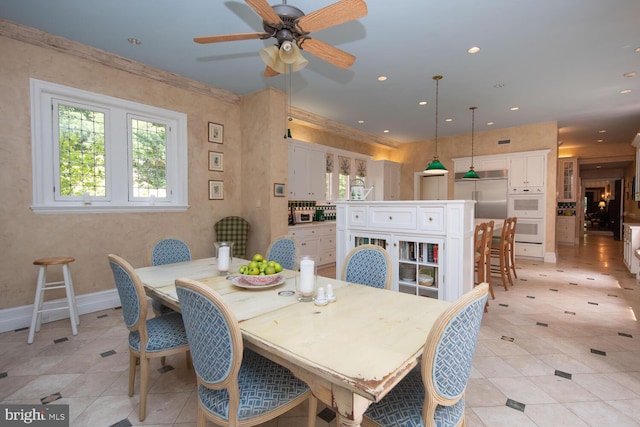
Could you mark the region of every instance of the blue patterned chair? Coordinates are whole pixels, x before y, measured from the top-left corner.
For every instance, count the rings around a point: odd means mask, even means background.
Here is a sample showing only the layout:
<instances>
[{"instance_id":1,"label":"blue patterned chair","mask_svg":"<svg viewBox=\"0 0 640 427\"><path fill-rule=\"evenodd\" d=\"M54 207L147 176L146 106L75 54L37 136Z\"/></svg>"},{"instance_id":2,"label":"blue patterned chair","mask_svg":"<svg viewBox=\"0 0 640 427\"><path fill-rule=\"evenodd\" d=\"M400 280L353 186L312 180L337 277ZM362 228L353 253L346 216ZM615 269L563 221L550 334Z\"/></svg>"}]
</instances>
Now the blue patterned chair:
<instances>
[{"instance_id":1,"label":"blue patterned chair","mask_svg":"<svg viewBox=\"0 0 640 427\"><path fill-rule=\"evenodd\" d=\"M298 265L300 252L297 240L294 236L286 235L278 238L271 243L266 253L266 259L270 261L277 261L284 269L295 270Z\"/></svg>"},{"instance_id":2,"label":"blue patterned chair","mask_svg":"<svg viewBox=\"0 0 640 427\"><path fill-rule=\"evenodd\" d=\"M463 426L465 409L464 393L470 373L481 323L488 294L488 286L486 281L465 294L440 315L429 334L424 349L420 364L413 370L380 401L371 405L365 413L363 426L410 427L439 426L437 427Z\"/></svg>"},{"instance_id":3,"label":"blue patterned chair","mask_svg":"<svg viewBox=\"0 0 640 427\"><path fill-rule=\"evenodd\" d=\"M197 425L204 427L208 420L219 426L251 426L264 423L275 418L309 399L308 427L314 427L317 401L305 383L297 379L289 370L254 352L243 348L243 341L238 321L228 305L218 293L198 282L190 279L178 279L175 284L193 357L193 363L197 377L198 408Z\"/></svg>"},{"instance_id":4,"label":"blue patterned chair","mask_svg":"<svg viewBox=\"0 0 640 427\"><path fill-rule=\"evenodd\" d=\"M153 266L169 264L190 261L192 260L191 253L189 246L184 241L174 238L164 238L157 241L153 246L151 252L151 263ZM153 298L152 303L152 309L156 315L161 315L174 311Z\"/></svg>"},{"instance_id":5,"label":"blue patterned chair","mask_svg":"<svg viewBox=\"0 0 640 427\"><path fill-rule=\"evenodd\" d=\"M390 258L385 249L377 245L371 245L367 244L358 246L351 250L346 256L341 275L341 279L348 282L361 284L384 289L391 289L392 277L392 266Z\"/></svg>"},{"instance_id":6,"label":"blue patterned chair","mask_svg":"<svg viewBox=\"0 0 640 427\"><path fill-rule=\"evenodd\" d=\"M146 413L146 403L148 387L149 361L153 358L159 358L183 352L187 355L187 366L191 366L187 337L181 315L176 312L153 318L147 320L147 309L146 296L141 281L131 265L119 256L109 254L108 258L122 307L122 312L125 323L129 330L128 342L130 354L129 377L129 396L133 395L135 379L136 366L139 360L140 368L140 421L144 421Z\"/></svg>"},{"instance_id":7,"label":"blue patterned chair","mask_svg":"<svg viewBox=\"0 0 640 427\"><path fill-rule=\"evenodd\" d=\"M220 242L224 241L229 242L234 242L233 251L233 257L245 259L246 257L246 250L248 235L250 227L249 223L243 218L236 216L229 216L221 219L213 226L216 234L216 241Z\"/></svg>"}]
</instances>

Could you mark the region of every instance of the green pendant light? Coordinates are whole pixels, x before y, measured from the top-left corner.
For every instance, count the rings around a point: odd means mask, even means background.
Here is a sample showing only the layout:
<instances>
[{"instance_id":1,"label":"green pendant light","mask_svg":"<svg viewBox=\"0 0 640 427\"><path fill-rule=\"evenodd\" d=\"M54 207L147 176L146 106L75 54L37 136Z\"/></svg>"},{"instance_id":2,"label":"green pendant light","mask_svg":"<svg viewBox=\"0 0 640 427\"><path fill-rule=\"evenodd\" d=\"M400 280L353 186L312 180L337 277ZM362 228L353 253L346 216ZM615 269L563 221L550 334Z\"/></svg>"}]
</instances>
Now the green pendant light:
<instances>
[{"instance_id":1,"label":"green pendant light","mask_svg":"<svg viewBox=\"0 0 640 427\"><path fill-rule=\"evenodd\" d=\"M469 171L465 173L462 179L469 180L476 180L481 178L478 175L474 170L474 131L475 115L475 111L478 107L469 107L472 112L472 118L471 141L472 145L471 156L471 165Z\"/></svg>"},{"instance_id":2,"label":"green pendant light","mask_svg":"<svg viewBox=\"0 0 640 427\"><path fill-rule=\"evenodd\" d=\"M445 167L440 161L438 155L438 105L439 101L438 97L439 93L439 81L443 78L440 74L432 77L432 79L436 81L436 99L435 130L435 154L432 161L427 166L424 172L425 175L443 175L448 173L448 171Z\"/></svg>"}]
</instances>

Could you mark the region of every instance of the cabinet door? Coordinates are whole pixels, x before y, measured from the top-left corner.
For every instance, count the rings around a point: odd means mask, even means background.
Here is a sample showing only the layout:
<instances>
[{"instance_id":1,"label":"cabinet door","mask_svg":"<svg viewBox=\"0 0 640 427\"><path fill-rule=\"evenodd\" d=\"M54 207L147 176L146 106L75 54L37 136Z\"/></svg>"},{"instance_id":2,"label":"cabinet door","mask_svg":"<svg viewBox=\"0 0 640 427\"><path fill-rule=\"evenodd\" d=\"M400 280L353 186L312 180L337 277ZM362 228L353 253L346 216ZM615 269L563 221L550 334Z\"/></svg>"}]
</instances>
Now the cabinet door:
<instances>
[{"instance_id":1,"label":"cabinet door","mask_svg":"<svg viewBox=\"0 0 640 427\"><path fill-rule=\"evenodd\" d=\"M563 202L573 202L577 201L576 189L577 179L577 159L560 159L558 163L558 201Z\"/></svg>"},{"instance_id":2,"label":"cabinet door","mask_svg":"<svg viewBox=\"0 0 640 427\"><path fill-rule=\"evenodd\" d=\"M442 281L442 275L441 260L445 258L442 253L443 247L443 240L437 239L418 239L413 236L394 236L392 246L392 259L394 263L393 289L398 291L415 295L436 298L440 298L441 294L440 290L444 285Z\"/></svg>"},{"instance_id":3,"label":"cabinet door","mask_svg":"<svg viewBox=\"0 0 640 427\"><path fill-rule=\"evenodd\" d=\"M297 144L289 144L289 197L298 200L308 200L319 201L325 199L325 152L323 151Z\"/></svg>"},{"instance_id":4,"label":"cabinet door","mask_svg":"<svg viewBox=\"0 0 640 427\"><path fill-rule=\"evenodd\" d=\"M307 181L308 189L307 197L308 199L318 201L325 200L325 181L326 165L325 152L311 149L307 154Z\"/></svg>"},{"instance_id":5,"label":"cabinet door","mask_svg":"<svg viewBox=\"0 0 640 427\"><path fill-rule=\"evenodd\" d=\"M544 172L545 170L545 157L541 155L536 155L527 157L526 166L526 170L527 186L534 187L540 187L544 186L544 182L545 176Z\"/></svg>"},{"instance_id":6,"label":"cabinet door","mask_svg":"<svg viewBox=\"0 0 640 427\"><path fill-rule=\"evenodd\" d=\"M509 175L509 187L514 188L539 187L544 187L544 176L545 156L541 155L532 155L534 156L520 157L515 157L510 160Z\"/></svg>"},{"instance_id":7,"label":"cabinet door","mask_svg":"<svg viewBox=\"0 0 640 427\"><path fill-rule=\"evenodd\" d=\"M289 198L297 200L306 200L308 191L306 187L307 173L306 175L307 150L298 146L291 144L289 146Z\"/></svg>"},{"instance_id":8,"label":"cabinet door","mask_svg":"<svg viewBox=\"0 0 640 427\"><path fill-rule=\"evenodd\" d=\"M401 165L397 163L391 162L386 162L385 167L384 174L385 200L400 200L400 169Z\"/></svg>"}]
</instances>

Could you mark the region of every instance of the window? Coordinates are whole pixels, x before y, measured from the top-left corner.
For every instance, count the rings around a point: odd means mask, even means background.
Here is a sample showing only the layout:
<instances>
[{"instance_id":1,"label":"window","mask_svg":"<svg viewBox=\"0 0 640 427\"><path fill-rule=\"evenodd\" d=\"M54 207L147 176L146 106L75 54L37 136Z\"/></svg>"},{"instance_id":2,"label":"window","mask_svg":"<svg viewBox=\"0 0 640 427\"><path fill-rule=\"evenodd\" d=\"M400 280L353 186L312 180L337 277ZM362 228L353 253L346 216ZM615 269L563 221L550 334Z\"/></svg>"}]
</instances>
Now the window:
<instances>
[{"instance_id":1,"label":"window","mask_svg":"<svg viewBox=\"0 0 640 427\"><path fill-rule=\"evenodd\" d=\"M38 213L170 211L186 210L188 206L187 145L187 123L185 114L162 109L42 81L31 78L33 170L33 210Z\"/></svg>"}]
</instances>

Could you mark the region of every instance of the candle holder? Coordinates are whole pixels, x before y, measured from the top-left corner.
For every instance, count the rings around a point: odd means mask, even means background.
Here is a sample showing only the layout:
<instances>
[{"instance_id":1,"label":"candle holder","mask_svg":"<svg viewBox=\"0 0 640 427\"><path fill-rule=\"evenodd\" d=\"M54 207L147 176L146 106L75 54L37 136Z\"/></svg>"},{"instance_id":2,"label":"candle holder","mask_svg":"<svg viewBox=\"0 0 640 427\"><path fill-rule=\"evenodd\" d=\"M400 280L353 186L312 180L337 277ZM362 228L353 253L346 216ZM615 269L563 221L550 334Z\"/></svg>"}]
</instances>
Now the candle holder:
<instances>
[{"instance_id":1,"label":"candle holder","mask_svg":"<svg viewBox=\"0 0 640 427\"><path fill-rule=\"evenodd\" d=\"M219 274L223 275L228 274L231 266L234 242L215 242L214 244L216 252L217 267Z\"/></svg>"},{"instance_id":2,"label":"candle holder","mask_svg":"<svg viewBox=\"0 0 640 427\"><path fill-rule=\"evenodd\" d=\"M317 278L317 263L314 257L308 256L302 256L300 260L300 270L296 277L296 292L298 300L302 302L310 302L314 300L316 290Z\"/></svg>"}]
</instances>

